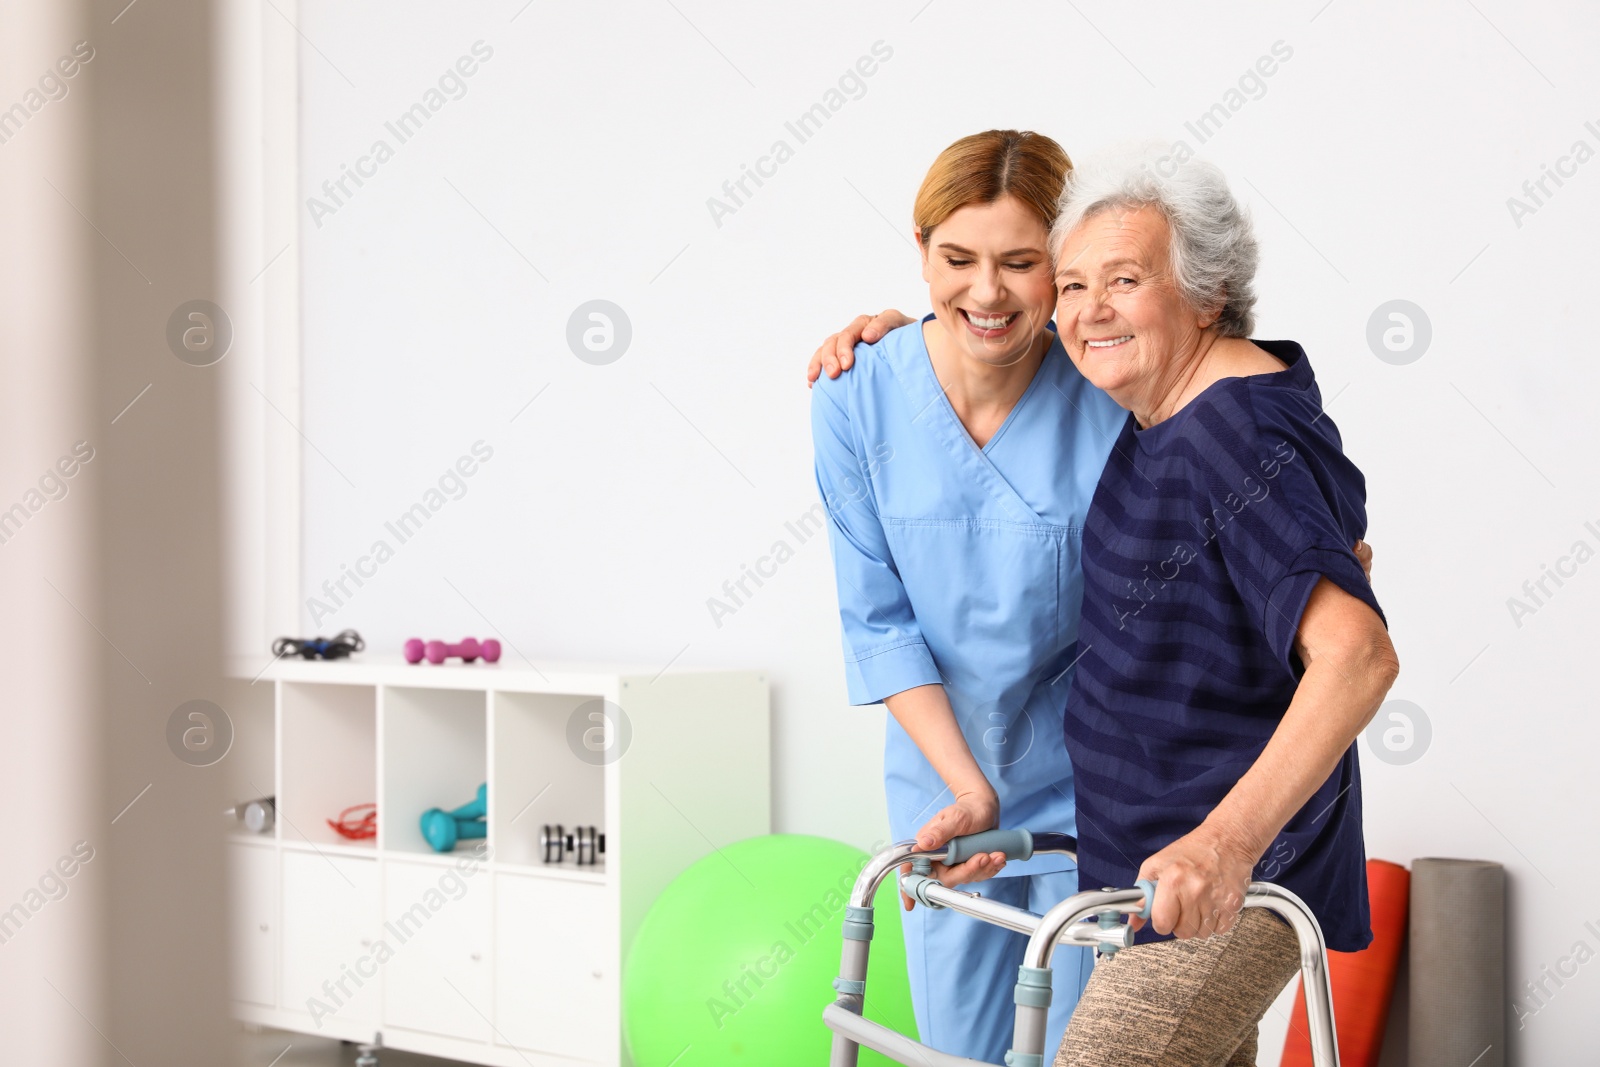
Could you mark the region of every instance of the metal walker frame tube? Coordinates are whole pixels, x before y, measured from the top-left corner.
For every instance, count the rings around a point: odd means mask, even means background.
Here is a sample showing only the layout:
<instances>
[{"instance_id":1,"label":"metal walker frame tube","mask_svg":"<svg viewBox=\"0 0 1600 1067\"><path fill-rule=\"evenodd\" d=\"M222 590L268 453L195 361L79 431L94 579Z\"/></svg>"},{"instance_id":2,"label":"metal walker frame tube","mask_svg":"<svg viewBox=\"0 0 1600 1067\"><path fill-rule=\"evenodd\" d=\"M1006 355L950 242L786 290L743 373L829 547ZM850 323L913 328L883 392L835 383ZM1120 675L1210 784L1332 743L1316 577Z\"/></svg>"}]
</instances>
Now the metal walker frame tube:
<instances>
[{"instance_id":1,"label":"metal walker frame tube","mask_svg":"<svg viewBox=\"0 0 1600 1067\"><path fill-rule=\"evenodd\" d=\"M834 1032L829 1067L857 1067L859 1047L869 1047L898 1063L920 1067L997 1067L985 1062L943 1053L862 1016L873 924L873 902L880 885L902 863L922 861L960 862L979 852L1002 851L1012 860L1050 854L1076 856L1076 841L1068 835L1003 830L953 839L945 848L919 852L911 840L894 844L871 859L856 880L846 910L840 977L833 983L839 996L823 1010L823 1022ZM1125 918L1148 910L1146 888L1080 892L1053 906L1042 916L968 892L943 886L920 871L903 879L901 888L925 906L954 910L991 924L1030 935L1014 996L1017 1004L1012 1050L1006 1055L1006 1067L1044 1067L1047 1017L1051 996L1051 960L1057 944L1101 947L1103 953L1131 946L1133 933ZM1313 1062L1317 1067L1339 1067L1325 940L1313 914L1294 892L1260 881L1249 885L1244 906L1268 908L1289 922L1299 942ZM1101 916L1096 926L1082 921Z\"/></svg>"}]
</instances>

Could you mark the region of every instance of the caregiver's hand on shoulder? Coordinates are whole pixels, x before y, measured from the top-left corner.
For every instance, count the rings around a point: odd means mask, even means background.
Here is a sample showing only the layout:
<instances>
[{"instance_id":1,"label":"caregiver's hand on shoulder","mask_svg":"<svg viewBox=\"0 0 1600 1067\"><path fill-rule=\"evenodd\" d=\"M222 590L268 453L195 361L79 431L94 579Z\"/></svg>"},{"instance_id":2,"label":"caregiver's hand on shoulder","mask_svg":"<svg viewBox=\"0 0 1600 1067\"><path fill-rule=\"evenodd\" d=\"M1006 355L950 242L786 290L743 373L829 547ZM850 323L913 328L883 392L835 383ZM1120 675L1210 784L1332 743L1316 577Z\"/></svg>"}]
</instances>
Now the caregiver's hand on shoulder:
<instances>
[{"instance_id":1,"label":"caregiver's hand on shoulder","mask_svg":"<svg viewBox=\"0 0 1600 1067\"><path fill-rule=\"evenodd\" d=\"M1228 932L1236 923L1244 903L1253 868L1257 859L1215 830L1203 825L1146 859L1139 869L1138 879L1156 879L1158 886L1149 922L1159 934L1175 934L1180 940ZM1134 917L1129 921L1136 931L1144 925L1144 920Z\"/></svg>"},{"instance_id":2,"label":"caregiver's hand on shoulder","mask_svg":"<svg viewBox=\"0 0 1600 1067\"><path fill-rule=\"evenodd\" d=\"M837 378L842 371L847 371L853 366L855 345L859 342L875 343L894 329L916 321L893 309L888 309L875 316L859 315L846 328L827 338L814 354L807 368L808 389L816 381L822 371L826 371L830 379Z\"/></svg>"},{"instance_id":3,"label":"caregiver's hand on shoulder","mask_svg":"<svg viewBox=\"0 0 1600 1067\"><path fill-rule=\"evenodd\" d=\"M989 791L960 794L956 801L936 814L916 835L916 843L919 850L931 851L940 848L953 838L992 829L998 825L999 805L996 795ZM944 886L951 887L992 877L1005 867L1005 856L1001 851L976 855L960 864L951 867L936 861L932 863L933 874ZM903 907L908 911L914 907L914 902L902 892ZM910 874L912 865L908 862L901 866L901 874Z\"/></svg>"}]
</instances>

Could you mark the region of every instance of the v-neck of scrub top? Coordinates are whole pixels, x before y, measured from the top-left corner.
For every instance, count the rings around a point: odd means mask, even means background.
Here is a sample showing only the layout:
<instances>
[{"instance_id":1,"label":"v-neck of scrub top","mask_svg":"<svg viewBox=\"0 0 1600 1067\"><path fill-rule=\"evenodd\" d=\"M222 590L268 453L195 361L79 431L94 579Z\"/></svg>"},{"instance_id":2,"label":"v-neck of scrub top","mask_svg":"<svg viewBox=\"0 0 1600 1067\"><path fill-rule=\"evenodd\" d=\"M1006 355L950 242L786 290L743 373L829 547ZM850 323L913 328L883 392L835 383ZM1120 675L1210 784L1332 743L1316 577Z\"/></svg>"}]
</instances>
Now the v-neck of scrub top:
<instances>
[{"instance_id":1,"label":"v-neck of scrub top","mask_svg":"<svg viewBox=\"0 0 1600 1067\"><path fill-rule=\"evenodd\" d=\"M1046 376L1045 371L1056 342L1048 346L1027 387L1012 406L1002 423L984 446L978 446L954 409L932 363L924 331L926 324L937 317L931 313L918 324L916 339L920 357L915 372L903 364L895 373L918 410L911 421L916 422L937 405L943 417L932 430L951 453L1005 508L1013 521L1039 523L1045 521L1015 489L995 465L991 452L1027 404Z\"/></svg>"}]
</instances>

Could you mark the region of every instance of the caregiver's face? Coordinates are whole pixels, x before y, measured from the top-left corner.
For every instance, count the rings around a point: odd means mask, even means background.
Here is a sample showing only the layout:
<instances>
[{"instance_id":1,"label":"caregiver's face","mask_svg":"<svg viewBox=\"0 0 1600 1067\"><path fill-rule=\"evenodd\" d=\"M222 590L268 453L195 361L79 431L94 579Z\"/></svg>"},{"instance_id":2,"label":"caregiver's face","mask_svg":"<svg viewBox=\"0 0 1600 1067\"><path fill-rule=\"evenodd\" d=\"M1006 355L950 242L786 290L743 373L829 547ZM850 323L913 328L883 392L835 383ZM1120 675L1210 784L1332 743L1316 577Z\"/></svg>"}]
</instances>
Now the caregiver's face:
<instances>
[{"instance_id":1,"label":"caregiver's face","mask_svg":"<svg viewBox=\"0 0 1600 1067\"><path fill-rule=\"evenodd\" d=\"M931 304L938 322L961 352L990 365L1005 365L1022 359L1048 323L1054 302L1054 287L1047 251L1048 231L1042 220L1016 199L1008 196L992 202L961 207L933 229L929 241L922 246L923 278L929 283Z\"/></svg>"},{"instance_id":2,"label":"caregiver's face","mask_svg":"<svg viewBox=\"0 0 1600 1067\"><path fill-rule=\"evenodd\" d=\"M1087 379L1115 397L1159 377L1175 355L1190 351L1201 337L1205 316L1186 303L1172 282L1169 257L1170 229L1164 217L1151 207L1112 209L1090 216L1064 238L1056 267L1057 325L1064 346Z\"/></svg>"}]
</instances>

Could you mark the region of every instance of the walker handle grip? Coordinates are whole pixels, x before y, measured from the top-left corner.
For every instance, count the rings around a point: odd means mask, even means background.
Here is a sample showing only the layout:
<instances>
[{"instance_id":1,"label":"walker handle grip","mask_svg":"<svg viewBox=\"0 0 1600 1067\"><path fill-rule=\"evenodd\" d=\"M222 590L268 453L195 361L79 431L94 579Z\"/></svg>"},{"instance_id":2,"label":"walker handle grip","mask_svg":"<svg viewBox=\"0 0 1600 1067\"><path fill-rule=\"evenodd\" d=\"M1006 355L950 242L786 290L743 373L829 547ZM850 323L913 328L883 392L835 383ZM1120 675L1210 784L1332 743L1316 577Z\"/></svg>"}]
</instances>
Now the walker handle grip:
<instances>
[{"instance_id":1,"label":"walker handle grip","mask_svg":"<svg viewBox=\"0 0 1600 1067\"><path fill-rule=\"evenodd\" d=\"M1150 919L1158 882L1154 879L1141 879L1136 882L1136 887L1145 892L1145 900L1142 910L1135 913L1138 917L1147 921Z\"/></svg>"},{"instance_id":2,"label":"walker handle grip","mask_svg":"<svg viewBox=\"0 0 1600 1067\"><path fill-rule=\"evenodd\" d=\"M1002 852L1008 860L1027 860L1033 856L1033 836L1029 831L1021 829L1011 830L994 829L974 834L956 837L947 842L945 863L952 866L963 862L977 855L993 852Z\"/></svg>"}]
</instances>

